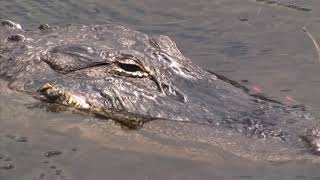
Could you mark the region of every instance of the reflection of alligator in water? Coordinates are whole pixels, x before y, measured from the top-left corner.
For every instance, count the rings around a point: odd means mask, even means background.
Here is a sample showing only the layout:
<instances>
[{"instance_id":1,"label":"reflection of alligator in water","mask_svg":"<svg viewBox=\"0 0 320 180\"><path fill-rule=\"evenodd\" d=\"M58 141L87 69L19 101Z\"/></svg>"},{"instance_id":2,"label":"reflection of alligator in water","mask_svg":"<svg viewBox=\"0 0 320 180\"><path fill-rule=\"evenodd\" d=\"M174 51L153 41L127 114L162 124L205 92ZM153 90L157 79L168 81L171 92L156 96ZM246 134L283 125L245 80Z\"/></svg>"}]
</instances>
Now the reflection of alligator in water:
<instances>
[{"instance_id":1,"label":"reflection of alligator in water","mask_svg":"<svg viewBox=\"0 0 320 180\"><path fill-rule=\"evenodd\" d=\"M149 37L144 34L120 26L108 24L104 25L77 25L55 26L41 25L38 29L23 30L20 25L10 21L3 21L0 30L0 76L10 82L10 88L20 91L27 92L43 100L90 112L110 118L131 127L135 127L151 120L164 119L188 122L228 131L236 135L240 134L255 139L274 140L300 147L309 144L314 154L319 152L319 138L320 134L316 128L316 120L301 108L288 107L280 103L257 96L249 95L245 88L239 88L238 84L219 75L205 71L192 63L189 59L183 56L173 41L166 36L159 36Z\"/></svg>"}]
</instances>

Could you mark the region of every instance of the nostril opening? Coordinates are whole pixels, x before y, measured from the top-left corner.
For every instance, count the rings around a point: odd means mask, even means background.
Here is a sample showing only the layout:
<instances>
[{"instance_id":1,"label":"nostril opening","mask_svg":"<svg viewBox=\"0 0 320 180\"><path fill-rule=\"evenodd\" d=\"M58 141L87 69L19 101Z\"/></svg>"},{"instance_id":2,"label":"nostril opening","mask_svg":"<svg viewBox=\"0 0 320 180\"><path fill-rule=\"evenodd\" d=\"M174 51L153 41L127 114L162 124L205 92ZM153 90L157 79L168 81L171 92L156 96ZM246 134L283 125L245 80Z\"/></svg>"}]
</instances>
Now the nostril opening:
<instances>
[{"instance_id":1,"label":"nostril opening","mask_svg":"<svg viewBox=\"0 0 320 180\"><path fill-rule=\"evenodd\" d=\"M130 64L118 63L118 66L124 70L130 72L142 71L142 70L139 66L132 64Z\"/></svg>"},{"instance_id":2,"label":"nostril opening","mask_svg":"<svg viewBox=\"0 0 320 180\"><path fill-rule=\"evenodd\" d=\"M37 28L41 30L46 30L50 28L51 27L47 24L42 24Z\"/></svg>"},{"instance_id":3,"label":"nostril opening","mask_svg":"<svg viewBox=\"0 0 320 180\"><path fill-rule=\"evenodd\" d=\"M24 41L25 40L25 36L24 36L20 34L15 34L17 35L13 35L9 37L8 36L8 40L12 41L16 41L16 42L20 41Z\"/></svg>"}]
</instances>

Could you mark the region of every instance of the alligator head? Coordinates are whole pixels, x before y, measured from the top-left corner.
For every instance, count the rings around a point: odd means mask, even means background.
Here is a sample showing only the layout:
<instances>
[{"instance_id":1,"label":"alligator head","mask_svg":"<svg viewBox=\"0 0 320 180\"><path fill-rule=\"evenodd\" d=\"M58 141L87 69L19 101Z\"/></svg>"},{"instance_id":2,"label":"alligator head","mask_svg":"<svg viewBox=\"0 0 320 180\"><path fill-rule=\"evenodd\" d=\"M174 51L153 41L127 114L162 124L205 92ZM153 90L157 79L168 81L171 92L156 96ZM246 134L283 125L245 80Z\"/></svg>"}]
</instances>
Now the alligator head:
<instances>
[{"instance_id":1,"label":"alligator head","mask_svg":"<svg viewBox=\"0 0 320 180\"><path fill-rule=\"evenodd\" d=\"M163 35L151 37L136 31L131 30L121 26L111 24L99 25L74 25L56 26L42 25L37 28L23 30L19 24L9 21L3 21L0 30L0 76L10 81L10 88L30 93L43 100L100 114L133 127L140 125L147 121L158 119L164 119L189 122L225 129L251 137L265 139L275 138L281 141L295 144L308 143L311 147L312 151L319 152L318 134L311 130L317 124L315 119L302 109L289 107L266 98L249 95L247 89L214 73L210 73L191 63L189 59L183 56L173 41L168 37Z\"/></svg>"}]
</instances>

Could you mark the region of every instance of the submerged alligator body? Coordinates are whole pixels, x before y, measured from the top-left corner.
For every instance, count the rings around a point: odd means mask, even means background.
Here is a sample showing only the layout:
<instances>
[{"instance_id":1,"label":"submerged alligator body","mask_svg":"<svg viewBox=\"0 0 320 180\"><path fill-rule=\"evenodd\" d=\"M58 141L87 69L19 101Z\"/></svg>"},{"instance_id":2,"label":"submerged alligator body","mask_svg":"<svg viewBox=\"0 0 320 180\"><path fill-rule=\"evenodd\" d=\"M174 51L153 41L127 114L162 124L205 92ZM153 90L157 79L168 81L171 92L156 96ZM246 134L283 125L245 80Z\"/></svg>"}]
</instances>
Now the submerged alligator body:
<instances>
[{"instance_id":1,"label":"submerged alligator body","mask_svg":"<svg viewBox=\"0 0 320 180\"><path fill-rule=\"evenodd\" d=\"M18 24L7 20L1 22L0 31L0 77L8 81L11 89L26 92L42 100L94 113L114 120L131 127L137 127L148 121L155 120L172 120L193 123L197 125L210 127L232 133L235 137L239 135L249 139L260 139L266 142L270 140L287 144L293 148L301 148L315 153L319 153L320 133L317 128L317 121L307 112L301 108L288 107L280 103L248 94L245 88L240 88L221 76L208 72L193 64L188 58L184 57L175 44L169 37L163 35L151 37L136 31L131 30L121 26L111 24L97 25L72 25L56 26L42 25L37 28L24 29Z\"/></svg>"}]
</instances>

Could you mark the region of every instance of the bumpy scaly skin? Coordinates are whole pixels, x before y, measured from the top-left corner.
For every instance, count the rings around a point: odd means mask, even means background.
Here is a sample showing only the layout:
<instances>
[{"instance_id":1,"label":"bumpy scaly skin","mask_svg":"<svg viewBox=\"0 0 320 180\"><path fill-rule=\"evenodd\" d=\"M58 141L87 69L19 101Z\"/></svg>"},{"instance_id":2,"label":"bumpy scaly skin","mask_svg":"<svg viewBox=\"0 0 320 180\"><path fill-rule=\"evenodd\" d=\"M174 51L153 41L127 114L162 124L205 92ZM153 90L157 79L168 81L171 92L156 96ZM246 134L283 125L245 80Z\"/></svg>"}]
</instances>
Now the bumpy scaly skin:
<instances>
[{"instance_id":1,"label":"bumpy scaly skin","mask_svg":"<svg viewBox=\"0 0 320 180\"><path fill-rule=\"evenodd\" d=\"M56 26L42 25L37 28L23 29L19 24L9 21L2 21L0 28L0 77L10 82L9 88L30 93L47 101L91 112L115 120L133 128L140 126L145 122L158 119L176 120L204 125L214 129L222 130L232 134L236 137L240 134L249 138L276 141L297 149L304 147L310 148L316 155L319 151L318 121L311 116L304 109L288 107L262 96L253 96L247 93L247 89L234 82L223 77L203 70L181 54L176 45L169 37L160 35L151 37L136 31L112 24L96 25L74 25Z\"/></svg>"}]
</instances>

